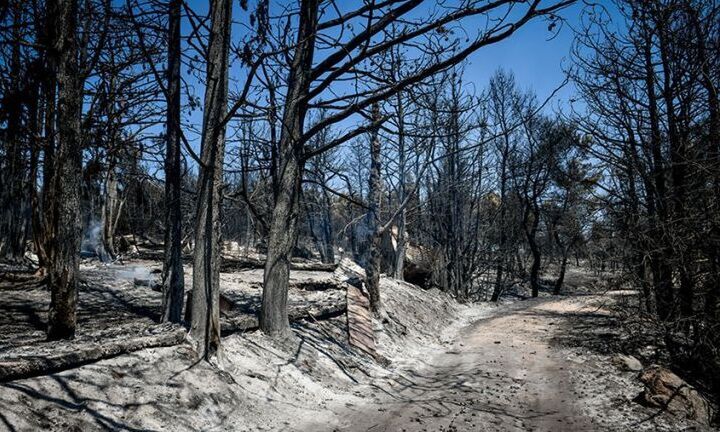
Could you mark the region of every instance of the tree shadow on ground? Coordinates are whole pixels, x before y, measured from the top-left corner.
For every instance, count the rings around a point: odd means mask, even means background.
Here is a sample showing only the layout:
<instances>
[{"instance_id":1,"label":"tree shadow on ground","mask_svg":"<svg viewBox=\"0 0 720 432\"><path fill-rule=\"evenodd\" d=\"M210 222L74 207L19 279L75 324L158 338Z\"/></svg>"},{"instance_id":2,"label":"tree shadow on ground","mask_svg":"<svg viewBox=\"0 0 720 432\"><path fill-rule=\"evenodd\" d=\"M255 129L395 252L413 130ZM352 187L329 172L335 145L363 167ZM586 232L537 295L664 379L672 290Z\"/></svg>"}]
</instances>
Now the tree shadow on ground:
<instances>
[{"instance_id":1,"label":"tree shadow on ground","mask_svg":"<svg viewBox=\"0 0 720 432\"><path fill-rule=\"evenodd\" d=\"M129 354L112 364L94 364L83 368L28 380L22 380L0 384L0 430L3 426L9 430L55 430L72 431L107 430L132 432L170 430L165 426L172 424L172 430L197 430L197 425L191 421L193 415L178 415L179 412L195 411L206 420L208 427L222 427L232 413L237 403L235 396L218 392L212 381L187 381L182 373L190 367L200 368L198 373L213 380L222 379L209 365L197 365L188 347L167 348L161 360L148 363L142 355Z\"/></svg>"}]
</instances>

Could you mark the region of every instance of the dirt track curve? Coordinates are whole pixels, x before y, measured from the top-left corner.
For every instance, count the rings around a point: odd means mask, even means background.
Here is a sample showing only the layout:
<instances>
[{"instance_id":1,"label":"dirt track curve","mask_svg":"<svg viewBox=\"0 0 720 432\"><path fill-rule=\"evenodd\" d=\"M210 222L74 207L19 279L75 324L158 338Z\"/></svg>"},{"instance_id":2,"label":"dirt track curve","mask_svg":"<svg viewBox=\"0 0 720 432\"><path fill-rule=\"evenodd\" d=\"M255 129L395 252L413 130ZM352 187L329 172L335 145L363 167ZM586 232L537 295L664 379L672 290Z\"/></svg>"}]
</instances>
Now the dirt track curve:
<instances>
[{"instance_id":1,"label":"dirt track curve","mask_svg":"<svg viewBox=\"0 0 720 432\"><path fill-rule=\"evenodd\" d=\"M518 303L502 315L478 321L462 330L454 342L445 352L425 360L422 368L403 372L391 380L375 385L380 398L364 406L349 407L346 413L340 413L341 425L330 430L351 431L531 431L572 431L597 430L581 411L582 396L573 388L570 369L574 366L553 346L553 339L559 332L572 331L568 318L582 319L583 314L597 312L591 305L592 297L568 297L557 300L535 300Z\"/></svg>"}]
</instances>

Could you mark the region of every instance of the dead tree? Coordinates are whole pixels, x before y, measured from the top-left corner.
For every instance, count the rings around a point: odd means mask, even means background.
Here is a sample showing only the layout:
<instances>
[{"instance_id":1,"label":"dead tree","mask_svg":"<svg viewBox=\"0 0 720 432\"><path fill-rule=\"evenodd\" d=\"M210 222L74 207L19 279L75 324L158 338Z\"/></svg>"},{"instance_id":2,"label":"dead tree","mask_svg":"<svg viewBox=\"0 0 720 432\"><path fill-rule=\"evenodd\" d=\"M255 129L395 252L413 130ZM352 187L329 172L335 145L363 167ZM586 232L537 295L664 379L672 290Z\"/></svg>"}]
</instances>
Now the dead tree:
<instances>
[{"instance_id":1,"label":"dead tree","mask_svg":"<svg viewBox=\"0 0 720 432\"><path fill-rule=\"evenodd\" d=\"M166 105L167 103L165 170L165 233L164 242L165 250L163 268L163 296L162 321L181 322L184 291L184 278L182 258L182 211L181 204L182 174L180 140L181 130L180 111L181 107L180 96L181 37L180 30L182 0L169 0L168 5L168 15L169 25L168 32Z\"/></svg>"},{"instance_id":2,"label":"dead tree","mask_svg":"<svg viewBox=\"0 0 720 432\"><path fill-rule=\"evenodd\" d=\"M27 141L23 136L23 103L27 104L23 95L25 91L24 87L23 66L21 62L21 51L23 20L23 6L21 1L14 1L8 8L13 18L10 22L11 34L11 50L9 62L9 72L7 88L0 103L0 115L6 119L7 124L4 142L4 159L0 165L3 169L0 178L0 203L2 207L0 214L0 259L18 262L24 255L27 232L26 227L25 208L27 201L25 184L26 180L24 151L27 146Z\"/></svg>"},{"instance_id":3,"label":"dead tree","mask_svg":"<svg viewBox=\"0 0 720 432\"><path fill-rule=\"evenodd\" d=\"M622 240L613 243L625 246L627 261L626 275L637 284L644 297L645 309L655 321L673 357L686 368L691 367L710 377L716 376L720 366L715 355L706 356L717 349L718 339L713 330L718 322L718 223L718 103L717 82L718 70L717 35L720 11L716 2L685 0L648 2L622 1L618 10L627 26L615 31L608 21L613 18L601 13L593 16L592 27L581 32L580 45L574 55L577 68L574 78L588 110L575 118L597 141L591 148L594 157L604 161L608 168L604 174L612 180L609 200L608 231L617 230ZM720 390L720 380L713 379L715 388Z\"/></svg>"},{"instance_id":4,"label":"dead tree","mask_svg":"<svg viewBox=\"0 0 720 432\"><path fill-rule=\"evenodd\" d=\"M305 99L309 90L314 47L317 30L317 19L319 3L317 0L303 0L300 5L297 39L288 79L288 92L284 111L279 145L280 173L278 193L275 201L269 233L267 258L264 272L262 306L260 317L260 327L268 335L283 338L289 335L289 325L287 303L290 259L297 236L298 208L304 165L303 155L304 145L301 140L302 129L307 111Z\"/></svg>"},{"instance_id":5,"label":"dead tree","mask_svg":"<svg viewBox=\"0 0 720 432\"><path fill-rule=\"evenodd\" d=\"M51 293L51 300L48 318L48 339L52 340L72 338L75 334L77 299L77 281L79 262L80 232L80 174L82 166L82 140L80 134L80 124L82 109L82 83L78 62L78 43L77 28L78 0L51 0L48 15L56 17L57 37L49 51L56 60L58 96L57 112L58 118L58 134L57 145L51 155L46 154L46 163L52 163L52 174L47 184L46 205L49 232L45 233L46 249L48 253L48 283Z\"/></svg>"},{"instance_id":6,"label":"dead tree","mask_svg":"<svg viewBox=\"0 0 720 432\"><path fill-rule=\"evenodd\" d=\"M493 121L497 126L495 145L497 150L498 204L498 212L495 222L497 233L498 250L496 255L495 280L491 301L497 302L504 289L511 258L509 253L513 239L512 232L513 228L510 216L512 209L512 200L509 185L510 178L509 169L510 158L514 150L518 133L514 127L518 121L514 108L523 97L517 90L513 75L503 71L499 71L491 78L489 90L489 110Z\"/></svg>"},{"instance_id":7,"label":"dead tree","mask_svg":"<svg viewBox=\"0 0 720 432\"><path fill-rule=\"evenodd\" d=\"M227 107L229 56L231 28L232 0L212 0L210 7L210 16L211 20L206 67L206 81L197 205L195 225L195 247L193 255L193 281L190 335L199 356L207 360L214 356L220 356L220 303L219 282L221 242L221 218L224 154Z\"/></svg>"},{"instance_id":8,"label":"dead tree","mask_svg":"<svg viewBox=\"0 0 720 432\"><path fill-rule=\"evenodd\" d=\"M369 296L371 311L378 315L382 309L380 293L381 251L381 240L383 231L380 222L380 211L382 191L381 166L381 144L378 131L379 125L370 132L370 168L368 188L368 210L366 214L366 222L367 234L370 236L368 258L365 265L366 281ZM380 110L377 104L372 107L372 116L374 123L380 120Z\"/></svg>"},{"instance_id":9,"label":"dead tree","mask_svg":"<svg viewBox=\"0 0 720 432\"><path fill-rule=\"evenodd\" d=\"M539 293L539 275L542 261L542 253L538 238L540 227L542 202L548 190L550 178L550 168L555 162L556 143L552 139L550 132L553 126L550 120L535 116L533 104L518 108L522 110L524 134L522 147L516 152L513 171L514 192L522 206L522 213L521 224L532 258L529 278L532 297L537 297Z\"/></svg>"},{"instance_id":10,"label":"dead tree","mask_svg":"<svg viewBox=\"0 0 720 432\"><path fill-rule=\"evenodd\" d=\"M372 129L374 125L370 124L354 129L319 148L305 148L309 138L326 128L343 121L377 103L387 100L403 90L462 61L479 49L507 38L533 18L551 15L572 3L572 0L544 3L540 0L532 1L509 22L505 19L491 20L491 24L463 47L447 51L430 43L427 48L443 55L431 55L423 68L397 82L379 82L369 91L343 95L313 105L313 100L324 94L334 84L349 76L357 76L358 67L370 66L373 59L395 46L416 42L436 31L444 31L448 25L455 25L468 17L502 13L507 6L506 2L471 2L455 8L445 8L436 15L418 14L426 18L406 19L422 11L422 7L432 7L429 2L414 0L386 3L369 3L347 13L339 13L337 18L318 23L319 4L318 0L303 0L298 11L299 21L294 50L287 80L288 84L280 136L280 175L269 235L268 256L264 277L261 329L267 334L283 337L289 334L289 325L287 317L287 297L290 256L298 235L297 226L298 204L305 160ZM313 107L334 107L336 112L304 131L304 121L308 108ZM336 30L358 20L367 26L347 37L344 33ZM399 30L397 35L373 42L384 36L390 25L403 20L406 28ZM321 52L328 53L323 59L315 59L317 41L332 41L332 46ZM330 33L319 39L317 34L324 31ZM358 75L369 77L372 73Z\"/></svg>"}]
</instances>

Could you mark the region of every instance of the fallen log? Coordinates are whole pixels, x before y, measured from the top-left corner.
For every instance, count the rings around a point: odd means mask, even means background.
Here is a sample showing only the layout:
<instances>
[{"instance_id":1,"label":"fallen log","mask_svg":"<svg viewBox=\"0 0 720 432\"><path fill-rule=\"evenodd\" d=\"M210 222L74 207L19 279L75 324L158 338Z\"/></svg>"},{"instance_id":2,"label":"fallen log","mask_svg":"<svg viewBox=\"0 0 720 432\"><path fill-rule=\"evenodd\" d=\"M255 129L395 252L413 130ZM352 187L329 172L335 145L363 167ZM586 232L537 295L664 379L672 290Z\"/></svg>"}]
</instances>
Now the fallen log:
<instances>
[{"instance_id":1,"label":"fallen log","mask_svg":"<svg viewBox=\"0 0 720 432\"><path fill-rule=\"evenodd\" d=\"M239 258L223 257L221 265L221 271L234 271L248 269L263 269L265 265L265 260L256 258L247 257ZM339 264L331 263L328 264L319 262L297 261L291 261L290 266L290 270L303 271L335 272Z\"/></svg>"},{"instance_id":2,"label":"fallen log","mask_svg":"<svg viewBox=\"0 0 720 432\"><path fill-rule=\"evenodd\" d=\"M0 383L8 381L45 375L81 366L142 349L147 348L161 347L178 345L185 340L186 332L184 328L177 326L170 327L166 330L158 326L148 330L160 332L126 339L115 340L100 344L94 344L90 346L79 346L74 351L40 357L26 357L8 360L0 360Z\"/></svg>"},{"instance_id":3,"label":"fallen log","mask_svg":"<svg viewBox=\"0 0 720 432\"><path fill-rule=\"evenodd\" d=\"M234 258L227 257L223 257L221 261L220 267L222 272L242 270L249 269L260 269L264 268L265 261L260 259L250 257Z\"/></svg>"},{"instance_id":4,"label":"fallen log","mask_svg":"<svg viewBox=\"0 0 720 432\"><path fill-rule=\"evenodd\" d=\"M78 341L78 347L72 351L41 356L31 356L0 360L0 382L4 382L46 375L71 369L147 348L166 347L178 345L186 340L187 331L184 327L163 325L151 326L146 332L150 334L124 339L111 340L86 346L82 345L83 341ZM338 304L324 304L306 309L294 309L289 312L289 320L293 322L310 319L319 320L327 319L341 315L346 312L346 304L342 302ZM249 314L221 317L221 332L223 336L234 333L257 330L260 326L257 317Z\"/></svg>"},{"instance_id":5,"label":"fallen log","mask_svg":"<svg viewBox=\"0 0 720 432\"><path fill-rule=\"evenodd\" d=\"M290 309L289 314L289 322L295 322L303 320L323 320L339 316L343 314L347 311L347 305L344 301L336 304L323 304L318 306L314 306L309 309ZM243 314L237 316L221 317L221 333L223 336L235 333L257 330L259 327L259 321L256 315Z\"/></svg>"},{"instance_id":6,"label":"fallen log","mask_svg":"<svg viewBox=\"0 0 720 432\"><path fill-rule=\"evenodd\" d=\"M301 270L306 271L333 272L338 268L338 263L323 263L319 262L297 261L291 261L289 269L299 271Z\"/></svg>"},{"instance_id":7,"label":"fallen log","mask_svg":"<svg viewBox=\"0 0 720 432\"><path fill-rule=\"evenodd\" d=\"M250 257L235 257L223 256L220 265L220 271L225 272L230 272L239 270L256 269L260 269L265 268L265 259ZM338 264L332 263L327 264L315 261L298 260L290 261L290 270L320 271L325 272L333 272L338 268ZM165 255L163 251L149 250L146 249L138 251L137 257L141 259L152 261L162 261ZM182 258L184 263L192 263L192 254L183 254Z\"/></svg>"},{"instance_id":8,"label":"fallen log","mask_svg":"<svg viewBox=\"0 0 720 432\"><path fill-rule=\"evenodd\" d=\"M263 269L265 265L265 259L250 257L231 257L223 256L221 263L221 272L228 272L249 269ZM331 263L325 263L309 261L291 261L290 269L294 270L330 272L334 272L337 268L339 264ZM164 251L141 250L138 254L138 258L146 260L160 261L164 259ZM192 254L183 254L182 258L185 263L192 263Z\"/></svg>"},{"instance_id":9,"label":"fallen log","mask_svg":"<svg viewBox=\"0 0 720 432\"><path fill-rule=\"evenodd\" d=\"M164 251L160 250L139 249L137 253L137 258L144 260L156 261L160 261L164 260ZM193 257L192 254L182 254L182 258L183 262L188 263L192 262Z\"/></svg>"}]
</instances>

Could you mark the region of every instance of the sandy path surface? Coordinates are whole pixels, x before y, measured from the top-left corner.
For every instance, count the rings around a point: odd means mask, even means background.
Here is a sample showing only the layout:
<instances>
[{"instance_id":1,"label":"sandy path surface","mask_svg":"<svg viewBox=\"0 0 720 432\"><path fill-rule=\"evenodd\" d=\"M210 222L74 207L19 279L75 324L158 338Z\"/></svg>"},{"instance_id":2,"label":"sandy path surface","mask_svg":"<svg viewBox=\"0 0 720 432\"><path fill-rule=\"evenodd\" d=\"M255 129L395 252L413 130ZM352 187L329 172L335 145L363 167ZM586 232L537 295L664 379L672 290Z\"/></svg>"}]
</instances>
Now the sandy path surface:
<instances>
[{"instance_id":1,"label":"sandy path surface","mask_svg":"<svg viewBox=\"0 0 720 432\"><path fill-rule=\"evenodd\" d=\"M575 389L571 381L571 370L578 365L567 360L561 351L553 346L552 339L559 332L569 331L568 317L581 318L584 313L594 314L595 309L589 305L593 297L569 297L561 299L525 301L515 305L499 316L480 320L462 330L454 342L448 345L445 351L422 361L422 367L397 371L397 375L374 384L376 397L366 405L347 408L337 413L338 424L309 430L376 431L464 431L475 430L492 431L577 431L598 429L581 411L583 393Z\"/></svg>"}]
</instances>

